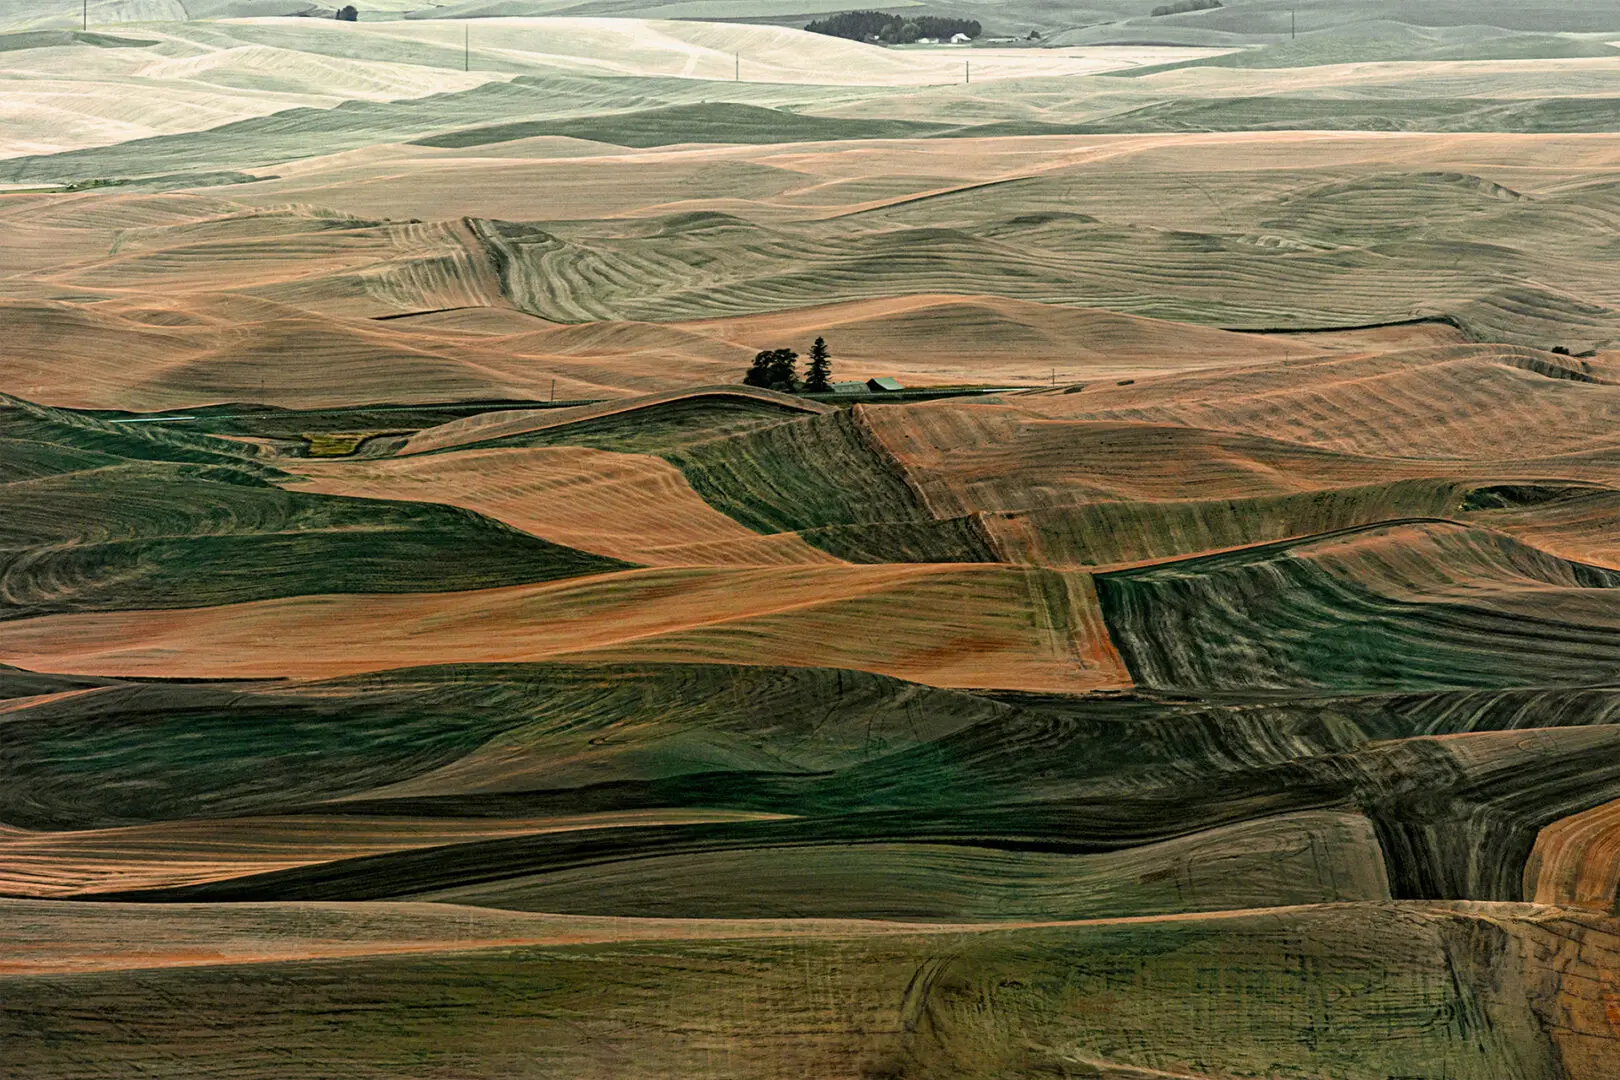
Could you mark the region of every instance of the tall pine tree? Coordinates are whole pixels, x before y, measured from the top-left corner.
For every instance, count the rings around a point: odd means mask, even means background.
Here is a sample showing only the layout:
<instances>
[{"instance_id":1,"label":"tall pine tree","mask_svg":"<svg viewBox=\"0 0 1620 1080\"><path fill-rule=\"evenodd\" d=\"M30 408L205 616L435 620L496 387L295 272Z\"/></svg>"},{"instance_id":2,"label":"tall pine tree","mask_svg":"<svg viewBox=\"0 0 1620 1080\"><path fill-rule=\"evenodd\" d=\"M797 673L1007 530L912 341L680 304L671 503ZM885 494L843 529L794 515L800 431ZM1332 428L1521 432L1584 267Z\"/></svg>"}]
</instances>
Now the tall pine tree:
<instances>
[{"instance_id":1,"label":"tall pine tree","mask_svg":"<svg viewBox=\"0 0 1620 1080\"><path fill-rule=\"evenodd\" d=\"M809 364L806 376L804 390L811 393L824 393L829 391L832 370L829 351L823 338L817 336L809 352Z\"/></svg>"}]
</instances>

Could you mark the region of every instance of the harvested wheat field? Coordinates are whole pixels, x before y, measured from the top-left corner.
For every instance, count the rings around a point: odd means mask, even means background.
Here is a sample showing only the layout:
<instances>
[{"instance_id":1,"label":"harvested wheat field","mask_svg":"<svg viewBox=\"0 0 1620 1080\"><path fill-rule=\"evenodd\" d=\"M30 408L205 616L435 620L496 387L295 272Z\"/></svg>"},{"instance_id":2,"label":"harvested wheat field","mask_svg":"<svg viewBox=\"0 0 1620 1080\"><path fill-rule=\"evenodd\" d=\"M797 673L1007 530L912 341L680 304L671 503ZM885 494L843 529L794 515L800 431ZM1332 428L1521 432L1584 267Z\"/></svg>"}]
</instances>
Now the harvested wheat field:
<instances>
[{"instance_id":1,"label":"harvested wheat field","mask_svg":"<svg viewBox=\"0 0 1620 1080\"><path fill-rule=\"evenodd\" d=\"M909 0L875 14L780 0L359 0L353 22L334 0L14 0L0 16L0 1077L271 1080L993 1080L1620 1080L1620 149L1620 18L1600 5L1247 0L1175 6Z\"/></svg>"}]
</instances>

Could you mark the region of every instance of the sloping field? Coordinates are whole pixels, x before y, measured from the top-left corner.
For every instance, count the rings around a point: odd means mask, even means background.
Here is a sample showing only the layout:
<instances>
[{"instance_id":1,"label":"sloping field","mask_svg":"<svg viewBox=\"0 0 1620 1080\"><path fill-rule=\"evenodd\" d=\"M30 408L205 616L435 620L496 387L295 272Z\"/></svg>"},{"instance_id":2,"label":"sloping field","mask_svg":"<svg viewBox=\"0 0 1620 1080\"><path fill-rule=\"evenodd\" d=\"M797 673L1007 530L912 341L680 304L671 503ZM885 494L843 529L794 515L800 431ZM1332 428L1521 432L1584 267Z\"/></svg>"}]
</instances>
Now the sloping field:
<instances>
[{"instance_id":1,"label":"sloping field","mask_svg":"<svg viewBox=\"0 0 1620 1080\"><path fill-rule=\"evenodd\" d=\"M283 491L269 482L284 475L253 461L234 443L125 424L117 425L17 402L0 410L0 430L9 467L0 475L9 511L0 530L0 618L14 619L49 611L168 608L339 590L417 591L553 579L620 569L629 564L538 539L469 512L440 506L362 500Z\"/></svg>"},{"instance_id":2,"label":"sloping field","mask_svg":"<svg viewBox=\"0 0 1620 1080\"><path fill-rule=\"evenodd\" d=\"M0 626L0 648L24 666L52 670L223 677L262 677L295 671L306 675L357 672L421 663L532 660L574 654L606 659L719 660L863 668L942 685L1030 687L1054 690L1124 685L1124 679L1096 621L1089 590L1056 574L989 567L829 566L747 570L658 570L597 577L583 583L409 597L316 598L174 612L156 618L138 615L45 617ZM309 652L309 641L344 640L342 652ZM875 619L894 622L893 631L870 638Z\"/></svg>"},{"instance_id":3,"label":"sloping field","mask_svg":"<svg viewBox=\"0 0 1620 1080\"><path fill-rule=\"evenodd\" d=\"M1499 491L1481 492L1475 501L1483 506L1473 519L1514 536L1531 545L1572 560L1620 569L1620 551L1616 551L1615 520L1617 495L1607 490L1591 490L1578 487L1534 489L1528 492L1509 486Z\"/></svg>"},{"instance_id":4,"label":"sloping field","mask_svg":"<svg viewBox=\"0 0 1620 1080\"><path fill-rule=\"evenodd\" d=\"M1098 311L1010 300L1002 296L911 296L785 311L730 320L688 322L683 329L741 343L781 341L802 342L823 334L838 345L837 361L851 370L903 376L908 384L949 381L970 369L1017 383L1036 383L1054 369L1061 370L1065 382L1143 374L1164 368L1283 359L1302 350L1286 342Z\"/></svg>"},{"instance_id":5,"label":"sloping field","mask_svg":"<svg viewBox=\"0 0 1620 1080\"><path fill-rule=\"evenodd\" d=\"M1585 450L1611 441L1620 388L1608 364L1534 350L1496 346L1453 346L1416 352L1396 351L1373 356L1314 359L1145 381L1129 386L1098 386L1076 396L1042 399L1031 407L1053 415L1089 420L1165 423L1239 431L1355 454L1411 459L1501 461Z\"/></svg>"},{"instance_id":6,"label":"sloping field","mask_svg":"<svg viewBox=\"0 0 1620 1080\"><path fill-rule=\"evenodd\" d=\"M625 76L661 76L730 81L739 76L753 82L877 85L924 85L955 82L963 77L961 50L891 50L781 27L642 19L552 17L541 19L491 17L477 20L480 48L498 48L501 58L581 74ZM975 50L971 58L981 80L1080 75L1212 54L1215 50L1187 50L1136 46L1038 50ZM463 43L464 24L446 19L358 24L353 27L316 26L330 37L360 33L378 43L378 49L437 47L447 53ZM304 32L309 24L256 20L251 25ZM310 42L306 47L324 51L321 43Z\"/></svg>"},{"instance_id":7,"label":"sloping field","mask_svg":"<svg viewBox=\"0 0 1620 1080\"><path fill-rule=\"evenodd\" d=\"M521 437L544 439L547 432L566 440L582 433L587 440L594 436L613 445L613 432L623 439L644 439L648 428L669 426L713 434L715 414L737 413L754 423L769 425L800 415L825 412L827 407L761 388L738 386L669 393L562 410L514 410L480 414L415 433L400 449L403 454L426 453L514 440ZM694 421L684 421L690 414L689 405L700 410Z\"/></svg>"},{"instance_id":8,"label":"sloping field","mask_svg":"<svg viewBox=\"0 0 1620 1080\"><path fill-rule=\"evenodd\" d=\"M122 34L13 35L12 49L0 49L0 72L18 86L7 97L8 130L0 146L1 156L48 154L204 129L292 110L329 109L349 101L385 102L455 93L521 75L610 76L777 84L920 85L961 82L967 75L961 50L890 50L787 28L620 18L484 18L471 22L439 20L342 24L330 18L187 22L184 11L160 4L134 16L142 25ZM1217 55L1221 50L1141 47L1083 47L1051 50L976 50L971 58L978 80L1073 76ZM299 4L264 5L295 15ZM139 95L143 107L131 109L129 95Z\"/></svg>"},{"instance_id":9,"label":"sloping field","mask_svg":"<svg viewBox=\"0 0 1620 1080\"><path fill-rule=\"evenodd\" d=\"M1343 453L1257 436L1166 424L1052 421L1035 412L1030 397L1016 405L967 407L935 404L866 410L861 414L881 443L904 466L914 485L937 515L955 515L983 511L1008 514L1098 502L1254 498L1379 483L1403 475L1432 475L1441 469Z\"/></svg>"},{"instance_id":10,"label":"sloping field","mask_svg":"<svg viewBox=\"0 0 1620 1080\"><path fill-rule=\"evenodd\" d=\"M645 565L757 563L776 564L833 562L833 558L790 535L761 536L704 503L675 468L656 458L576 447L474 450L452 454L317 467L315 462L300 463L300 471L313 480L299 489L338 494L458 505L553 542Z\"/></svg>"},{"instance_id":11,"label":"sloping field","mask_svg":"<svg viewBox=\"0 0 1620 1080\"><path fill-rule=\"evenodd\" d=\"M1442 517L1455 511L1463 499L1456 485L1440 481L1409 480L1290 494L1226 499L1170 499L1150 502L1105 500L1077 505L1002 512L985 517L984 522L997 547L1010 561L1064 567L1094 567L1147 562L1199 551L1215 551L1340 530L1397 519Z\"/></svg>"},{"instance_id":12,"label":"sloping field","mask_svg":"<svg viewBox=\"0 0 1620 1080\"><path fill-rule=\"evenodd\" d=\"M229 1023L186 1036L186 1058L200 1068L265 1069L285 1051L294 1055L293 1077L358 1066L377 1076L407 1075L414 1060L519 1060L535 1076L755 1075L781 1067L855 1077L879 1067L919 1075L970 1075L1011 1068L1083 1066L1101 1076L1194 1075L1211 1054L1241 1070L1327 1068L1357 1080L1411 1069L1444 1070L1461 1080L1556 1076L1567 1066L1595 1076L1605 1048L1601 998L1586 988L1614 955L1608 928L1577 916L1490 907L1335 905L1172 921L1120 921L963 935L954 929L864 933L855 927L811 926L786 938L738 938L722 923L709 939L626 940L608 944L506 946L474 951L294 963L278 973L288 992L267 1004L243 984L246 966L8 978L6 1018L46 1035L23 1045L18 1061L39 1076L69 1076L77 1064L38 1048L82 1041L86 1014L117 1019L116 1035L98 1039L98 1062L132 1069L177 1046L169 1025L203 1013ZM508 919L486 923L495 934L546 939L573 925ZM1313 990L1322 984L1342 989L1345 999L1327 1032ZM1555 1039L1536 1039L1542 1008L1567 1019ZM610 1018L645 1011L664 1001L658 1021L624 1028ZM1547 949L1573 965L1559 976L1530 958ZM999 1016L1032 1017L1012 1030L984 1018L986 1000ZM1246 1003L1274 995L1279 1004L1255 1018ZM355 1017L335 1035L325 1018L336 1013ZM1433 1017L1480 1016L1463 1029ZM812 1000L803 989L808 978L825 996ZM1430 979L1435 968L1454 971L1454 979ZM537 999L535 982L558 988Z\"/></svg>"},{"instance_id":13,"label":"sloping field","mask_svg":"<svg viewBox=\"0 0 1620 1080\"><path fill-rule=\"evenodd\" d=\"M0 157L45 154L207 128L293 109L329 109L348 101L391 101L461 91L510 76L486 71L472 72L394 62L384 57L318 57L298 48L236 41L216 32L197 34L184 24L146 24L120 35L82 34L18 43L29 47L0 50L0 75L8 82L6 135L0 139ZM174 17L156 10L147 19Z\"/></svg>"},{"instance_id":14,"label":"sloping field","mask_svg":"<svg viewBox=\"0 0 1620 1080\"><path fill-rule=\"evenodd\" d=\"M1067 8L941 0L925 12L985 21L974 47L882 48L791 29L809 17L774 0L478 0L439 7L375 0L352 25L303 0L98 0L84 13L19 0L0 15L0 566L0 1076L455 1080L478 1077L1214 1080L1620 1080L1620 510L1617 58L1604 12L1540 5L1255 0L1159 17L1123 0ZM740 384L757 352L825 339L840 383L890 375L916 394L802 395Z\"/></svg>"},{"instance_id":15,"label":"sloping field","mask_svg":"<svg viewBox=\"0 0 1620 1080\"><path fill-rule=\"evenodd\" d=\"M841 376L895 375L911 385L967 382L1088 384L1167 372L1264 363L1268 373L1218 391L1301 412L1281 438L1302 439L1311 408L1402 410L1410 417L1387 434L1380 424L1336 445L1359 452L1440 455L1475 438L1467 417L1488 408L1504 445L1549 424L1584 438L1601 392L1533 382L1556 369L1610 382L1600 360L1549 358L1552 347L1581 353L1614 337L1616 292L1597 241L1615 213L1602 139L1565 143L1531 166L1523 141L1275 138L1284 169L1234 171L1220 137L1179 140L983 139L881 145L883 175L858 150L743 148L554 157L543 146L495 160L419 148L403 156L337 156L282 181L231 186L232 200L103 192L0 197L0 221L21 271L4 282L3 322L15 344L15 390L56 404L134 409L248 401L309 408L366 402L617 397L735 379L755 351L827 337ZM1200 421L1191 405L1149 406L1143 387L1098 403L1098 414ZM1450 320L1340 335L1221 333L1213 325L1257 330L1366 326L1419 318ZM1451 425L1427 423L1426 402L1455 395ZM548 221L516 195L539 184L549 192ZM1470 337L1531 347L1540 356L1460 341ZM475 314L494 311L502 332L474 332ZM1326 368L1325 352L1378 353ZM1391 438L1421 420L1425 445ZM1516 412L1515 401L1528 391L1547 407ZM1403 340L1429 355L1393 356ZM494 206L499 218L453 216Z\"/></svg>"},{"instance_id":16,"label":"sloping field","mask_svg":"<svg viewBox=\"0 0 1620 1080\"><path fill-rule=\"evenodd\" d=\"M679 854L504 879L496 884L439 890L425 896L438 902L549 912L585 910L640 916L704 910L750 918L827 917L843 912L923 922L941 919L993 920L1123 916L1144 910L1185 911L1388 898L1372 826L1364 819L1326 814L1286 816L1109 854L1057 855L938 845L882 843ZM738 881L757 881L759 885L739 892Z\"/></svg>"},{"instance_id":17,"label":"sloping field","mask_svg":"<svg viewBox=\"0 0 1620 1080\"><path fill-rule=\"evenodd\" d=\"M725 812L663 813L642 811L628 814L580 815L570 818L453 820L428 817L360 818L340 815L234 818L225 837L216 822L164 822L152 825L64 832L5 831L0 837L6 863L0 886L8 896L66 897L75 894L176 887L291 868L312 863L515 835L528 835L559 831L727 820L739 815Z\"/></svg>"},{"instance_id":18,"label":"sloping field","mask_svg":"<svg viewBox=\"0 0 1620 1080\"><path fill-rule=\"evenodd\" d=\"M856 151L680 150L625 159L617 177L638 191L636 220L497 229L515 304L550 319L703 319L915 293L991 294L1230 327L1310 329L1450 316L1470 335L1578 351L1612 336L1612 300L1591 229L1615 212L1603 186L1529 195L1550 181L1519 155L1533 143L1504 136L1417 141L1356 135L1322 146L1319 137L1273 136L1295 169L1236 172L1220 135L1167 139L1025 141L1011 138L874 144L885 173L912 174L909 190L850 184L867 159ZM528 178L555 186L560 218L593 199L631 208L627 189L600 190L600 158L526 159L515 152L481 175L444 157L424 163L415 188L375 177L344 183L335 201L358 212L433 213L436 207L498 206L503 220L521 220L526 210L502 194ZM241 188L239 198L332 198L315 175ZM1558 147L1569 176L1579 177L1601 142ZM1555 254L1532 239L1559 235L1556 273L1531 270ZM733 255L719 266L702 254L723 246ZM599 188L588 194L572 186L588 171ZM1349 236L1344 222L1379 221Z\"/></svg>"},{"instance_id":19,"label":"sloping field","mask_svg":"<svg viewBox=\"0 0 1620 1080\"><path fill-rule=\"evenodd\" d=\"M1137 682L1160 687L1270 686L1376 690L1454 686L1548 685L1597 682L1608 679L1620 624L1620 574L1566 561L1497 534L1450 523L1429 522L1356 529L1296 543L1270 545L1101 576L1097 588L1111 632ZM1263 579L1287 583L1261 590Z\"/></svg>"}]
</instances>

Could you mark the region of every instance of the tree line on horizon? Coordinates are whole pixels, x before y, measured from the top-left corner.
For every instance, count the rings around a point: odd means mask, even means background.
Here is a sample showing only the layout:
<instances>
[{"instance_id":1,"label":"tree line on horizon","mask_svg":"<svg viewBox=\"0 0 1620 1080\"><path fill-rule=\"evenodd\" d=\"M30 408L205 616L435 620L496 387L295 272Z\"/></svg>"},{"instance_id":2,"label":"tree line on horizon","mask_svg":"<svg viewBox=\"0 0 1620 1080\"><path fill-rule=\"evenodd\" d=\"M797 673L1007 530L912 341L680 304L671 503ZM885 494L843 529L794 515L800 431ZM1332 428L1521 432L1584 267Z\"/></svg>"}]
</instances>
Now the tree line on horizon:
<instances>
[{"instance_id":1,"label":"tree line on horizon","mask_svg":"<svg viewBox=\"0 0 1620 1080\"><path fill-rule=\"evenodd\" d=\"M1155 7L1150 13L1150 17L1160 17L1206 10L1218 9L1224 6L1221 0L1175 0L1175 2Z\"/></svg>"},{"instance_id":2,"label":"tree line on horizon","mask_svg":"<svg viewBox=\"0 0 1620 1080\"><path fill-rule=\"evenodd\" d=\"M958 33L970 38L978 38L983 30L978 20L932 16L905 17L878 11L862 10L841 13L807 23L806 31L858 41L891 44L908 44L923 38L947 41Z\"/></svg>"},{"instance_id":3,"label":"tree line on horizon","mask_svg":"<svg viewBox=\"0 0 1620 1080\"><path fill-rule=\"evenodd\" d=\"M759 351L743 379L743 384L786 392L825 393L830 391L832 370L830 352L823 338L818 336L810 348L807 367L803 381L799 381L797 364L800 355L792 348L779 348Z\"/></svg>"}]
</instances>

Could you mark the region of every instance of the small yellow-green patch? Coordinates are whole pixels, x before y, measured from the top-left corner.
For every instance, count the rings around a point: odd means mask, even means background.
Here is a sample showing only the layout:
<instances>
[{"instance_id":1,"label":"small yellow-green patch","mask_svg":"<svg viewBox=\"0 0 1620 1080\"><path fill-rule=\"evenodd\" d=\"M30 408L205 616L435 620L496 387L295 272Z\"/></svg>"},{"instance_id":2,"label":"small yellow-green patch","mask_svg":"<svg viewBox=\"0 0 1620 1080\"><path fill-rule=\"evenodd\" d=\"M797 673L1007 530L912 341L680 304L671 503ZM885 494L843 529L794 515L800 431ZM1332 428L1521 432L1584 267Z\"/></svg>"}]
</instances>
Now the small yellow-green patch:
<instances>
[{"instance_id":1,"label":"small yellow-green patch","mask_svg":"<svg viewBox=\"0 0 1620 1080\"><path fill-rule=\"evenodd\" d=\"M305 432L300 434L307 444L307 452L310 457L342 457L354 454L366 440L389 432L373 430L350 432Z\"/></svg>"}]
</instances>

